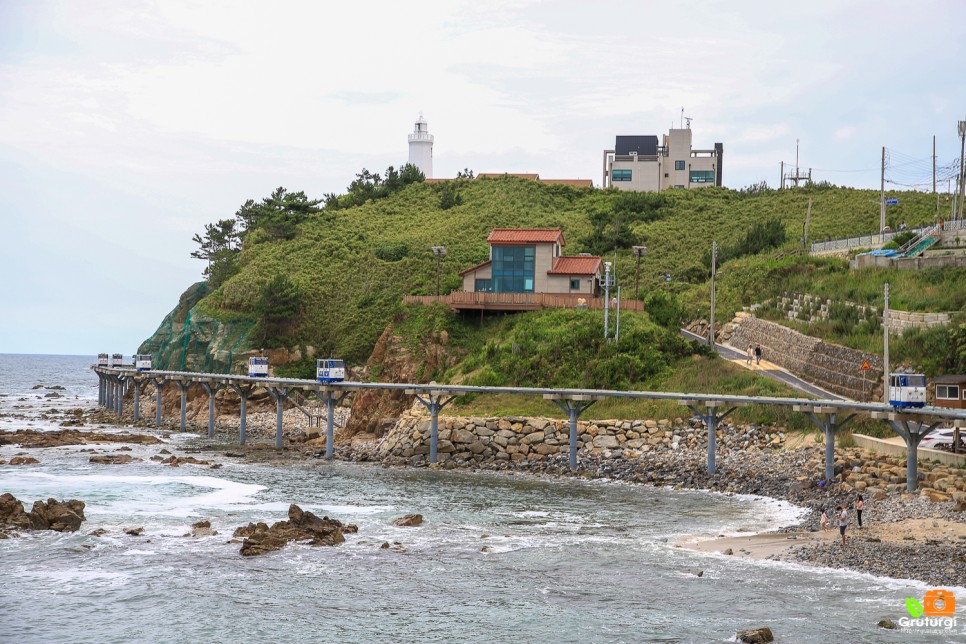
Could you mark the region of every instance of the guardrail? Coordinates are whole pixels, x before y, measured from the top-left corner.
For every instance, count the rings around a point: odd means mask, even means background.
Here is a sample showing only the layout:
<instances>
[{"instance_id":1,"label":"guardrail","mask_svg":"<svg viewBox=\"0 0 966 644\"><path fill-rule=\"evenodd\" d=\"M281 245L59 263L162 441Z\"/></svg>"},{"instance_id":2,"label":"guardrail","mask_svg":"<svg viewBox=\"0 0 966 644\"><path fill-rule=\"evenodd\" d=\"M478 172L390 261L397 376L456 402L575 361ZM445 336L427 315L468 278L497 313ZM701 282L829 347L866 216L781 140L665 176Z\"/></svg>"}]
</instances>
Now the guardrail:
<instances>
[{"instance_id":1,"label":"guardrail","mask_svg":"<svg viewBox=\"0 0 966 644\"><path fill-rule=\"evenodd\" d=\"M917 236L930 229L935 228L937 225L922 226L904 231L885 232L854 236L821 242L812 242L810 246L810 253L817 253L858 248L882 247L893 239L896 235L907 232L914 232ZM948 232L966 230L966 220L942 221L942 232Z\"/></svg>"},{"instance_id":2,"label":"guardrail","mask_svg":"<svg viewBox=\"0 0 966 644\"><path fill-rule=\"evenodd\" d=\"M509 308L513 307L528 308L558 308L565 309L582 308L600 310L604 308L605 298L591 296L587 294L508 293L474 292L457 291L446 295L434 296L416 296L408 295L403 297L403 303L424 304L442 303L455 308ZM644 311L644 306L641 300L620 298L620 309L627 311ZM610 307L616 307L616 298L611 298Z\"/></svg>"}]
</instances>

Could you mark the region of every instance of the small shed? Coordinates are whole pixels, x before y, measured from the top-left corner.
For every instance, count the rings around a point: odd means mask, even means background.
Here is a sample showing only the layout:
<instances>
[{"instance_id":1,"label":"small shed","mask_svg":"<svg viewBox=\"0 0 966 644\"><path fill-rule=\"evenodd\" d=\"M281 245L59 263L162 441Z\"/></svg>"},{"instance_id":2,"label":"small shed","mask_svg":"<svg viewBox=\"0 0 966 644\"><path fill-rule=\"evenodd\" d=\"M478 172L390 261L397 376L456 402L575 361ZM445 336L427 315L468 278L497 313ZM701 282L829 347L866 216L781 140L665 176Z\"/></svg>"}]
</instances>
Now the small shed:
<instances>
[{"instance_id":1,"label":"small shed","mask_svg":"<svg viewBox=\"0 0 966 644\"><path fill-rule=\"evenodd\" d=\"M935 406L940 407L958 409L966 409L966 375L942 375L933 379L935 390Z\"/></svg>"}]
</instances>

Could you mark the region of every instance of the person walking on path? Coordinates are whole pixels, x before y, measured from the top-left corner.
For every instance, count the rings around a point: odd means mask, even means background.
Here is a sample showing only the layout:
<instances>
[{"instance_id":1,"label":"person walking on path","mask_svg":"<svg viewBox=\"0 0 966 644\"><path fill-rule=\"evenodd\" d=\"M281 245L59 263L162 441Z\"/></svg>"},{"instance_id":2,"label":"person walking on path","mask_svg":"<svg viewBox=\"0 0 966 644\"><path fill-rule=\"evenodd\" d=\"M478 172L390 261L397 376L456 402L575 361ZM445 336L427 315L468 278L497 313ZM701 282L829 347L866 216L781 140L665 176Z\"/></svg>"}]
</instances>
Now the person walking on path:
<instances>
[{"instance_id":1,"label":"person walking on path","mask_svg":"<svg viewBox=\"0 0 966 644\"><path fill-rule=\"evenodd\" d=\"M855 505L857 516L857 521L858 529L861 530L862 528L862 515L864 508L864 503L862 495L858 495Z\"/></svg>"},{"instance_id":2,"label":"person walking on path","mask_svg":"<svg viewBox=\"0 0 966 644\"><path fill-rule=\"evenodd\" d=\"M760 364L762 356L762 350L760 344L756 344L754 348L754 353L756 361L756 364Z\"/></svg>"},{"instance_id":3,"label":"person walking on path","mask_svg":"<svg viewBox=\"0 0 966 644\"><path fill-rule=\"evenodd\" d=\"M754 351L753 346L749 344L747 349L747 353L746 364L751 365L754 357Z\"/></svg>"},{"instance_id":4,"label":"person walking on path","mask_svg":"<svg viewBox=\"0 0 966 644\"><path fill-rule=\"evenodd\" d=\"M820 520L821 528L822 532L826 532L830 529L828 516L826 511L823 507Z\"/></svg>"},{"instance_id":5,"label":"person walking on path","mask_svg":"<svg viewBox=\"0 0 966 644\"><path fill-rule=\"evenodd\" d=\"M837 506L838 518L838 522L841 538L841 544L844 548L846 541L845 533L848 521L848 517L846 509L842 506Z\"/></svg>"}]
</instances>

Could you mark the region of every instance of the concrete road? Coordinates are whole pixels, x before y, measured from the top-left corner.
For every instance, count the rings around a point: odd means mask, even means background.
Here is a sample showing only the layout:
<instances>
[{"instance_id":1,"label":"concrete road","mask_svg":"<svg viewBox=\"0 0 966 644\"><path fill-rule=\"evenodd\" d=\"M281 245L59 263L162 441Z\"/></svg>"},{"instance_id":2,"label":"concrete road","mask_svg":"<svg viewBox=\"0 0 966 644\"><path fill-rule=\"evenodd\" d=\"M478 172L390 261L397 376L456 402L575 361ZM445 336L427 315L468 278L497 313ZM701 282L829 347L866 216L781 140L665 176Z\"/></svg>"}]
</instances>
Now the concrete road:
<instances>
[{"instance_id":1,"label":"concrete road","mask_svg":"<svg viewBox=\"0 0 966 644\"><path fill-rule=\"evenodd\" d=\"M759 372L764 376L783 383L798 391L814 397L823 399L844 400L848 399L825 390L818 386L804 380L775 364L763 359L759 365L753 361L749 365L746 353L724 344L716 343L714 348L720 357L744 368ZM681 335L688 339L707 345L709 340L684 329L680 329Z\"/></svg>"}]
</instances>

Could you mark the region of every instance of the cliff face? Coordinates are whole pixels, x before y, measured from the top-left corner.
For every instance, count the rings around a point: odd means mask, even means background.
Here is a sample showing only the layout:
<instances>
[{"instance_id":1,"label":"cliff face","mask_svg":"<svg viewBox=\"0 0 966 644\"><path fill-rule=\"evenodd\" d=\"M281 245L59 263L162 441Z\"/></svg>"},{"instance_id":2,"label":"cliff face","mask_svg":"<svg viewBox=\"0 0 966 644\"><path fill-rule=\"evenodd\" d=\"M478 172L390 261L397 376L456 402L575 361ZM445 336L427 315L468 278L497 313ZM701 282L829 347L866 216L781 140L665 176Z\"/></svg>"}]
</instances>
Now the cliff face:
<instances>
[{"instance_id":1,"label":"cliff face","mask_svg":"<svg viewBox=\"0 0 966 644\"><path fill-rule=\"evenodd\" d=\"M206 282L200 282L191 286L181 295L178 305L166 316L154 334L139 346L138 352L152 355L154 368L164 370L190 371L218 373L231 373L234 365L243 360L249 334L255 324L249 321L223 322L200 313L196 306L209 292Z\"/></svg>"}]
</instances>

